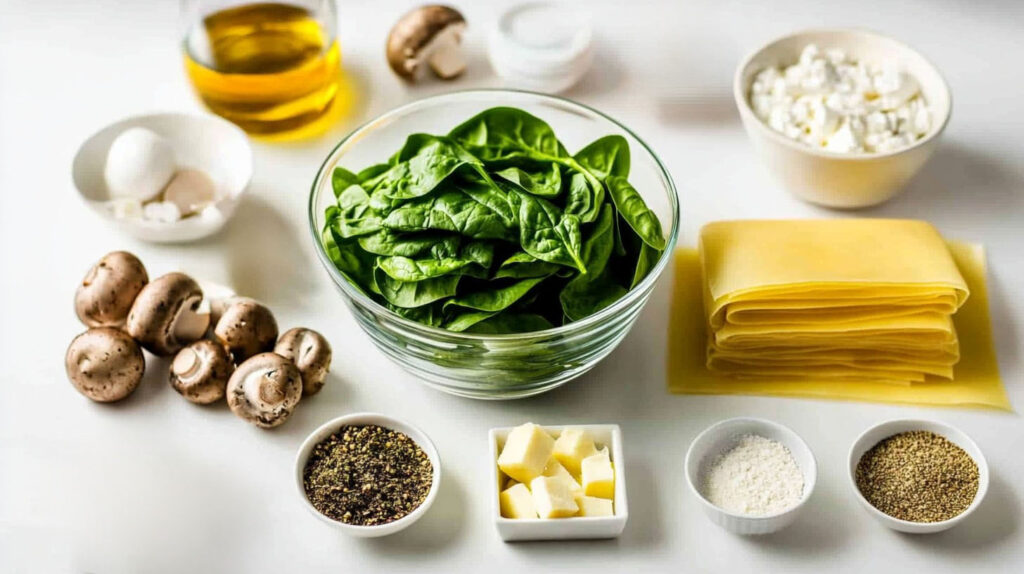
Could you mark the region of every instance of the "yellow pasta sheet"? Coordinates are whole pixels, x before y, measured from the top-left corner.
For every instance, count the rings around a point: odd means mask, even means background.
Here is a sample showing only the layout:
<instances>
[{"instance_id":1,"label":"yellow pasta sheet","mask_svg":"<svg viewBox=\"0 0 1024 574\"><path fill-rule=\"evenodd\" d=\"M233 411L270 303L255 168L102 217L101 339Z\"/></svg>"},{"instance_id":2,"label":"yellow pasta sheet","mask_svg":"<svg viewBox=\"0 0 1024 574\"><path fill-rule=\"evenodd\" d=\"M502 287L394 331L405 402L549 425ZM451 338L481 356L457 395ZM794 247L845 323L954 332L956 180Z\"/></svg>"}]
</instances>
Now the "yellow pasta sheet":
<instances>
[{"instance_id":1,"label":"yellow pasta sheet","mask_svg":"<svg viewBox=\"0 0 1024 574\"><path fill-rule=\"evenodd\" d=\"M943 239L931 225L915 220L849 220L730 221L708 224L701 232L700 245L705 284L704 303L710 330L707 365L711 371L744 378L773 378L802 375L811 369L818 378L854 378L911 383L952 378L951 362L935 362L936 351L949 351L954 364L959 355L952 315L970 293ZM881 352L890 347L899 349L901 354L870 357L866 352L837 358L833 349L866 344ZM777 358L773 348L782 345L801 349L800 357Z\"/></svg>"},{"instance_id":2,"label":"yellow pasta sheet","mask_svg":"<svg viewBox=\"0 0 1024 574\"><path fill-rule=\"evenodd\" d=\"M897 243L870 240L870 249L853 240L855 235L864 240L863 229L845 234L845 249L829 243L830 257L869 252L875 253L878 273L866 262L848 267L825 261L798 270L794 266L800 242L832 240L824 228L806 229L793 233L787 246L750 253L740 259L711 257L711 264L730 267L741 280L705 286L699 251L684 248L677 251L668 351L668 389L674 393L707 394L748 394L954 406L969 406L1011 410L998 370L991 333L985 277L985 258L981 246L953 242L946 244L930 225L906 221L906 236ZM906 317L896 307L917 308L918 302L935 313L960 308L947 326L934 324L922 332L930 335L909 337L898 328L873 332L871 337L844 337L840 332L830 339L827 332L810 331L780 338L777 333L734 336L735 347L721 348L709 343L710 323L715 316L725 326L731 302L753 302L746 310L757 309L765 292L769 300L783 303L781 309L813 309L834 312L851 307L846 303L860 294L862 299L879 302L884 309L867 319L881 319L891 310L889 318L900 323ZM786 306L786 285L802 285L818 306ZM765 247L765 222L746 222L743 242ZM706 365L724 361L733 366L761 365L755 370L742 369L728 376L710 371ZM756 274L771 270L775 289L760 291ZM820 284L812 285L806 279L808 270L820 272ZM872 229L871 220L843 220ZM909 361L915 366L910 372L899 367ZM858 365L851 369L842 368L846 363ZM916 241L922 252L914 255ZM909 283L921 289L907 289ZM780 254L789 249L789 258ZM809 322L796 322L804 328Z\"/></svg>"}]
</instances>

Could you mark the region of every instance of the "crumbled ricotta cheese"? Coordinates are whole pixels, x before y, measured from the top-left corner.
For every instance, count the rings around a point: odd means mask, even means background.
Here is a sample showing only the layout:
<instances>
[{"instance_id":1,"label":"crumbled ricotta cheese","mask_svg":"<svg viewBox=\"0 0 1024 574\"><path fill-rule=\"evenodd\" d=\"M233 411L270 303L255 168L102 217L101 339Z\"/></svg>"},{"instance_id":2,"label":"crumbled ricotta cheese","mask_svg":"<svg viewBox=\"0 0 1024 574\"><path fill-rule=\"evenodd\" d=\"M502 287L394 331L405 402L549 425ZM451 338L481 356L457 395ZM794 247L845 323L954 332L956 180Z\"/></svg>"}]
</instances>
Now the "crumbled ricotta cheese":
<instances>
[{"instance_id":1,"label":"crumbled ricotta cheese","mask_svg":"<svg viewBox=\"0 0 1024 574\"><path fill-rule=\"evenodd\" d=\"M879 65L853 60L845 52L835 49L822 51L813 43L804 48L797 63L784 68L766 68L756 75L751 87L750 102L755 114L772 129L790 138L814 147L837 153L884 153L905 148L926 135L932 127L931 116L921 94L919 85L913 77L893 65Z\"/></svg>"}]
</instances>

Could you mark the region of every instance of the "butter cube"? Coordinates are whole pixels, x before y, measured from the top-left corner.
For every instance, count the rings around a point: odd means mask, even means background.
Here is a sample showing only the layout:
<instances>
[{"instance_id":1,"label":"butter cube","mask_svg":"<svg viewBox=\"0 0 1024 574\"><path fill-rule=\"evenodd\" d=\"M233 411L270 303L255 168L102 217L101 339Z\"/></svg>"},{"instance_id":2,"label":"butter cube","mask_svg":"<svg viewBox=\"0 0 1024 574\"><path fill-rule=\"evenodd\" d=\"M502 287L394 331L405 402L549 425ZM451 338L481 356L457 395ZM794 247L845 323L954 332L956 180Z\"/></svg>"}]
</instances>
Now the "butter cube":
<instances>
[{"instance_id":1,"label":"butter cube","mask_svg":"<svg viewBox=\"0 0 1024 574\"><path fill-rule=\"evenodd\" d=\"M529 489L523 483L517 483L500 493L499 498L501 516L506 518L519 519L538 518L537 510L533 498Z\"/></svg>"},{"instance_id":2,"label":"butter cube","mask_svg":"<svg viewBox=\"0 0 1024 574\"><path fill-rule=\"evenodd\" d=\"M589 432L581 429L565 428L554 444L553 456L573 475L579 477L581 470L581 464L582 460L597 453L593 440Z\"/></svg>"},{"instance_id":3,"label":"butter cube","mask_svg":"<svg viewBox=\"0 0 1024 574\"><path fill-rule=\"evenodd\" d=\"M557 518L570 517L576 514L579 508L567 484L558 478L540 476L531 481L530 486L535 507L540 518Z\"/></svg>"},{"instance_id":4,"label":"butter cube","mask_svg":"<svg viewBox=\"0 0 1024 574\"><path fill-rule=\"evenodd\" d=\"M585 495L609 499L614 498L614 472L612 464L607 454L596 454L583 460L581 465L582 483Z\"/></svg>"},{"instance_id":5,"label":"butter cube","mask_svg":"<svg viewBox=\"0 0 1024 574\"><path fill-rule=\"evenodd\" d=\"M556 459L552 458L549 461L541 476L551 477L564 481L574 496L582 495L582 487L572 475Z\"/></svg>"},{"instance_id":6,"label":"butter cube","mask_svg":"<svg viewBox=\"0 0 1024 574\"><path fill-rule=\"evenodd\" d=\"M581 496L576 499L579 509L577 516L586 517L614 516L612 500L588 496Z\"/></svg>"},{"instance_id":7,"label":"butter cube","mask_svg":"<svg viewBox=\"0 0 1024 574\"><path fill-rule=\"evenodd\" d=\"M540 427L532 423L527 423L512 430L509 434L504 447L497 461L499 468L510 477L522 483L528 483L536 477L541 475L552 453L554 441L551 436Z\"/></svg>"}]
</instances>

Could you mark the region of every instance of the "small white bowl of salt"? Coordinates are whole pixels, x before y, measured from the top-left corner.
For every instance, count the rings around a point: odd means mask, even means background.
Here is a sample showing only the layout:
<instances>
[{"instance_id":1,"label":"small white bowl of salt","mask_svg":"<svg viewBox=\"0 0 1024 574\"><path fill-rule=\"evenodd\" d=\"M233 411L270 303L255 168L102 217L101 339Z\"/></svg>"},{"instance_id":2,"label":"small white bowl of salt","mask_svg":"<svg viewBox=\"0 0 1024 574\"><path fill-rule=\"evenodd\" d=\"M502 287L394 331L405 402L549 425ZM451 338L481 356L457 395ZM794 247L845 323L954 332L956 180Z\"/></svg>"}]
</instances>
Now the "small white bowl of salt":
<instances>
[{"instance_id":1,"label":"small white bowl of salt","mask_svg":"<svg viewBox=\"0 0 1024 574\"><path fill-rule=\"evenodd\" d=\"M686 455L685 470L689 487L712 522L733 533L744 535L761 535L776 532L792 524L812 494L816 481L816 463L812 451L798 435L787 427L767 420L752 418L735 418L720 422L703 431L691 444Z\"/></svg>"}]
</instances>

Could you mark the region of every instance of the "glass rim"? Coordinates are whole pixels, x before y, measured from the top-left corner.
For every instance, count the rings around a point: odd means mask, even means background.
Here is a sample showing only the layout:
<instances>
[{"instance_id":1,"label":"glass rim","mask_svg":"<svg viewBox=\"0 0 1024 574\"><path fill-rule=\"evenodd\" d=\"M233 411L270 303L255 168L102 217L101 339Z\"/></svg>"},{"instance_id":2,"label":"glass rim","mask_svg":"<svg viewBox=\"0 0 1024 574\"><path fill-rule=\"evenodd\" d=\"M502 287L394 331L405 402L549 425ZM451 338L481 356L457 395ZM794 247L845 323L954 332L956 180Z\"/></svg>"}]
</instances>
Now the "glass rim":
<instances>
[{"instance_id":1,"label":"glass rim","mask_svg":"<svg viewBox=\"0 0 1024 574\"><path fill-rule=\"evenodd\" d=\"M318 169L310 192L307 212L309 229L315 245L318 258L330 275L332 280L347 297L372 310L378 310L391 320L409 329L437 337L467 341L505 341L575 334L603 322L629 306L644 294L651 290L672 258L676 246L680 215L678 192L671 175L659 157L644 140L628 127L610 116L589 106L564 97L525 90L502 88L480 88L455 91L423 98L401 105L375 117L355 128L334 146ZM655 265L644 279L615 302L595 313L577 321L543 330L503 334L481 334L451 331L410 320L379 304L349 282L335 266L328 256L322 242L321 230L317 228L317 202L319 191L331 175L326 173L328 165L335 159L339 150L349 142L358 140L364 132L397 116L449 100L467 99L477 95L494 95L504 93L532 97L581 109L608 121L633 137L653 160L665 184L671 213L665 248Z\"/></svg>"},{"instance_id":2,"label":"glass rim","mask_svg":"<svg viewBox=\"0 0 1024 574\"><path fill-rule=\"evenodd\" d=\"M194 27L210 15L223 10L252 4L240 0L237 4L233 5L218 6L216 10L201 14L199 8L204 3L199 0L179 0L178 13L178 23L181 48L184 54L190 59L205 68L213 70L208 64L197 59L189 48L190 36ZM325 30L325 41L320 54L327 54L338 41L338 13L336 0L323 0L322 4L326 6L326 22L330 27ZM299 4L295 5L307 9L315 20L324 28L320 9L315 9Z\"/></svg>"}]
</instances>

